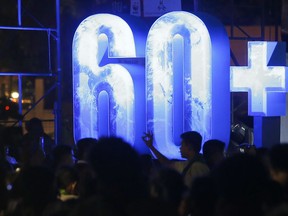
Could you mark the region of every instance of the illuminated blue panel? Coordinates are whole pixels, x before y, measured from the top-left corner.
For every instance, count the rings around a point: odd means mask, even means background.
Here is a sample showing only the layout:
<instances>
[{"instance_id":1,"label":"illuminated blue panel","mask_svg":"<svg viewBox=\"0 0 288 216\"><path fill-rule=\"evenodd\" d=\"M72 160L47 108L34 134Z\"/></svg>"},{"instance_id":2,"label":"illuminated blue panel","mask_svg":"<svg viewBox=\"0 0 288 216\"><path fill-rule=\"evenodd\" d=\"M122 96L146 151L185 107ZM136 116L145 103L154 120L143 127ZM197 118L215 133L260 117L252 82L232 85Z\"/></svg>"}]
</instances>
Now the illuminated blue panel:
<instances>
[{"instance_id":1,"label":"illuminated blue panel","mask_svg":"<svg viewBox=\"0 0 288 216\"><path fill-rule=\"evenodd\" d=\"M132 79L128 71L122 66L118 64L110 64L100 67L99 64L108 46L109 57L135 57L135 47L133 35L131 30L127 23L119 17L108 14L97 14L87 18L80 24L75 33L73 41L73 89L74 111L74 137L76 141L82 138L91 137L98 138L100 129L102 125L100 121L101 109L109 109L108 115L109 119L108 127L109 135L116 135L122 137L133 145L135 136L134 128L134 88ZM108 94L108 104L104 105L100 107L99 104L107 103L107 100L100 95L103 90Z\"/></svg>"},{"instance_id":2,"label":"illuminated blue panel","mask_svg":"<svg viewBox=\"0 0 288 216\"><path fill-rule=\"evenodd\" d=\"M204 141L212 138L222 140L227 143L229 139L230 123L230 102L229 79L229 41L223 25L213 18L207 15L201 15L201 19L195 15L185 12L172 12L162 16L154 23L149 32L146 45L146 76L147 82L146 86L147 96L148 124L148 130L153 131L156 147L161 153L170 158L180 158L179 148L176 144L173 135L174 131L180 125L175 125L174 117L180 113L183 117L183 132L193 130L200 132L203 137ZM173 42L176 36L180 35L183 39L183 49L184 55L180 54L173 54L173 49L177 49L178 42ZM183 76L182 85L173 86L173 76ZM174 96L179 94L180 91L182 95L182 106L177 106ZM173 62L177 62L182 61L182 67L174 67ZM179 110L174 110L176 107L184 107Z\"/></svg>"},{"instance_id":3,"label":"illuminated blue panel","mask_svg":"<svg viewBox=\"0 0 288 216\"><path fill-rule=\"evenodd\" d=\"M248 66L235 67L231 67L231 92L248 92L248 107L249 115L254 116L278 116L285 115L286 103L285 94L287 91L287 68L284 66L272 66L274 65L283 65L283 61L279 64L279 60L285 58L285 48L283 49L284 44L275 42L248 42Z\"/></svg>"}]
</instances>

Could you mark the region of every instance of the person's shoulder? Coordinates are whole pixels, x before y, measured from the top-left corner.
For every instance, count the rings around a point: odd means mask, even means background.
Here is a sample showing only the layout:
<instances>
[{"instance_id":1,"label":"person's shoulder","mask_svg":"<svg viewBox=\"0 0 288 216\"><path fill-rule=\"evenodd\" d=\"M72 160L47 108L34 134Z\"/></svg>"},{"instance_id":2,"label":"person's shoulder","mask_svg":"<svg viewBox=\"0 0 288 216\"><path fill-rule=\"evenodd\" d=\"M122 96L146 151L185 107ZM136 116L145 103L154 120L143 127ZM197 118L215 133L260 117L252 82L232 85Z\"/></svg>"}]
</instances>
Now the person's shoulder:
<instances>
[{"instance_id":1,"label":"person's shoulder","mask_svg":"<svg viewBox=\"0 0 288 216\"><path fill-rule=\"evenodd\" d=\"M207 164L205 162L201 161L196 161L191 165L194 166L207 166Z\"/></svg>"},{"instance_id":2,"label":"person's shoulder","mask_svg":"<svg viewBox=\"0 0 288 216\"><path fill-rule=\"evenodd\" d=\"M178 164L188 164L189 161L187 160L180 160L176 159L178 160L174 159L176 160L171 160L171 163Z\"/></svg>"},{"instance_id":3,"label":"person's shoulder","mask_svg":"<svg viewBox=\"0 0 288 216\"><path fill-rule=\"evenodd\" d=\"M191 165L191 169L198 170L209 171L209 168L207 164L201 161L196 161Z\"/></svg>"},{"instance_id":4,"label":"person's shoulder","mask_svg":"<svg viewBox=\"0 0 288 216\"><path fill-rule=\"evenodd\" d=\"M187 166L189 162L186 160L172 160L171 162L171 166L176 169L178 170L182 170Z\"/></svg>"}]
</instances>

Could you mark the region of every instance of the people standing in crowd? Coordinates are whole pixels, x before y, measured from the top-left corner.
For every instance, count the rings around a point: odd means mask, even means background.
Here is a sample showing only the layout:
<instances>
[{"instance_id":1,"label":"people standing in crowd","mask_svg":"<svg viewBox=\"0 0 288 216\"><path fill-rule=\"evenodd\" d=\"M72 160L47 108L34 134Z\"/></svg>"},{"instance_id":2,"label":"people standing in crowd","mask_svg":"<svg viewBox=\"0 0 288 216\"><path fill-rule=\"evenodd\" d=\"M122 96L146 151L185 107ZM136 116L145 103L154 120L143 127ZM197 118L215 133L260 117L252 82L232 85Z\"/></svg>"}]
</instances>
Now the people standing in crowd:
<instances>
[{"instance_id":1,"label":"people standing in crowd","mask_svg":"<svg viewBox=\"0 0 288 216\"><path fill-rule=\"evenodd\" d=\"M72 199L77 199L79 194L77 190L77 189L79 178L76 171L73 167L69 166L62 166L56 171L55 175L57 188L58 194L58 198L63 201L66 201Z\"/></svg>"},{"instance_id":2,"label":"people standing in crowd","mask_svg":"<svg viewBox=\"0 0 288 216\"><path fill-rule=\"evenodd\" d=\"M231 215L242 216L256 215L263 216L270 216L286 212L288 204L288 176L287 165L288 145L276 145L262 153L256 148L256 154L252 154L248 151L224 157L224 143L218 140L208 140L203 147L203 158L200 153L202 138L199 133L191 131L181 134L181 145L179 149L184 161L171 161L159 152L153 144L153 134L147 133L143 136L143 140L157 158L152 160L151 156L145 155L141 157L132 147L129 143L120 138L114 137L103 137L98 140L90 138L79 141L76 155L78 163L74 163L72 148L67 145L58 145L51 152L51 162L41 166L36 166L31 163L25 166L8 181L6 168L11 167L11 172L15 169L6 162L0 164L0 191L0 213L5 216L16 216L20 215L31 216L37 215L50 216L72 216L76 215L89 216L108 216L112 215L127 216L221 216ZM5 160L4 156L0 157Z\"/></svg>"},{"instance_id":3,"label":"people standing in crowd","mask_svg":"<svg viewBox=\"0 0 288 216\"><path fill-rule=\"evenodd\" d=\"M41 147L46 155L49 155L52 151L52 150L55 145L54 140L46 133L45 133L42 122L39 118L31 118L25 125L27 132L23 137L24 141L28 141L43 145Z\"/></svg>"},{"instance_id":4,"label":"people standing in crowd","mask_svg":"<svg viewBox=\"0 0 288 216\"><path fill-rule=\"evenodd\" d=\"M272 178L277 182L282 185L283 189L288 193L288 144L280 144L273 146L270 151L270 161L271 165L270 170Z\"/></svg>"},{"instance_id":5,"label":"people standing in crowd","mask_svg":"<svg viewBox=\"0 0 288 216\"><path fill-rule=\"evenodd\" d=\"M149 189L150 194L151 198L157 202L167 206L166 208L169 209L170 212L174 212L174 215L177 215L180 210L180 207L183 197L187 190L182 177L177 171L170 168L164 167L159 169L158 170L158 171L153 173L150 178Z\"/></svg>"},{"instance_id":6,"label":"people standing in crowd","mask_svg":"<svg viewBox=\"0 0 288 216\"><path fill-rule=\"evenodd\" d=\"M77 141L76 146L77 146L76 153L76 162L74 166L75 169L78 175L79 180L77 186L78 193L81 198L85 198L89 197L93 195L95 191L93 189L93 179L95 176L93 170L91 166L88 162L88 156L91 149L92 148L97 144L98 140L94 138L84 138Z\"/></svg>"},{"instance_id":7,"label":"people standing in crowd","mask_svg":"<svg viewBox=\"0 0 288 216\"><path fill-rule=\"evenodd\" d=\"M38 118L32 118L25 124L27 132L23 137L23 139L21 147L21 161L22 165L26 166L26 165L30 166L30 165L34 166L36 165L38 166L43 164L45 160L45 158L49 158L55 145L54 141L50 138L50 136L45 133L43 128L42 121Z\"/></svg>"},{"instance_id":8,"label":"people standing in crowd","mask_svg":"<svg viewBox=\"0 0 288 216\"><path fill-rule=\"evenodd\" d=\"M213 170L211 175L212 181L212 186L216 197L213 212L215 216L227 216L225 215L248 216L263 215L285 201L285 197L277 185L272 182L268 171L263 163L256 156L248 154L238 154L224 160L217 168Z\"/></svg>"},{"instance_id":9,"label":"people standing in crowd","mask_svg":"<svg viewBox=\"0 0 288 216\"><path fill-rule=\"evenodd\" d=\"M22 169L14 183L11 193L12 193L10 202L8 203L8 207L6 211L7 215L15 216L19 216L23 215L28 216L38 216L42 214L47 205L56 201L57 199L57 193L54 182L54 172L50 169L46 167L40 166L31 166L29 167L25 167L25 169Z\"/></svg>"},{"instance_id":10,"label":"people standing in crowd","mask_svg":"<svg viewBox=\"0 0 288 216\"><path fill-rule=\"evenodd\" d=\"M8 198L9 200L7 185L8 187L8 183L7 179L10 172L11 173L13 168L12 167L9 163L9 162L5 160L5 157L0 157L0 215L3 215L5 210L6 210L8 202Z\"/></svg>"},{"instance_id":11,"label":"people standing in crowd","mask_svg":"<svg viewBox=\"0 0 288 216\"><path fill-rule=\"evenodd\" d=\"M210 170L213 169L223 161L225 157L225 143L219 140L213 139L214 140L209 140L204 143L203 148L203 156L206 162L210 169Z\"/></svg>"},{"instance_id":12,"label":"people standing in crowd","mask_svg":"<svg viewBox=\"0 0 288 216\"><path fill-rule=\"evenodd\" d=\"M160 162L161 163L174 169L181 173L184 179L186 186L191 187L193 180L197 177L203 176L209 174L209 168L205 163L203 157L200 153L202 141L202 136L198 132L194 131L189 131L181 134L181 144L180 151L182 158L187 159L183 161L174 161L170 160L157 150L153 144L153 134L149 132L144 134L142 138L147 146L153 153Z\"/></svg>"},{"instance_id":13,"label":"people standing in crowd","mask_svg":"<svg viewBox=\"0 0 288 216\"><path fill-rule=\"evenodd\" d=\"M89 152L89 151L93 146L97 144L97 139L93 138L84 138L79 140L78 140L76 144L77 149L76 150L76 155L77 163L87 163L87 156Z\"/></svg>"},{"instance_id":14,"label":"people standing in crowd","mask_svg":"<svg viewBox=\"0 0 288 216\"><path fill-rule=\"evenodd\" d=\"M75 160L72 147L68 145L60 144L62 145L58 145L53 149L52 154L52 168L55 170L63 166L74 166Z\"/></svg>"}]
</instances>

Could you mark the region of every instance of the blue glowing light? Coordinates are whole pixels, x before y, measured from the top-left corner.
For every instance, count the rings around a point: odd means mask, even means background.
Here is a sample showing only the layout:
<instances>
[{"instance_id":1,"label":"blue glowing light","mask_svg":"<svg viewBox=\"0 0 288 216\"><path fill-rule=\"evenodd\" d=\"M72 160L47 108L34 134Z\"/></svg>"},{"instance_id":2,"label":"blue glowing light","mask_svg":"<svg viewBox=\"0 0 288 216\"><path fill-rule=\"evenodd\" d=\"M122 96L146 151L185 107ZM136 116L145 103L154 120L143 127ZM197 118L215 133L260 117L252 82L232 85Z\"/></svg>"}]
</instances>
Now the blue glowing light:
<instances>
[{"instance_id":1,"label":"blue glowing light","mask_svg":"<svg viewBox=\"0 0 288 216\"><path fill-rule=\"evenodd\" d=\"M153 132L156 146L161 153L170 158L180 158L179 147L175 145L174 132L179 126L182 127L182 132L193 130L200 132L205 140L213 138L222 140L227 143L229 138L228 132L230 127L229 70L229 42L224 27L218 22L210 16L203 15L203 21L198 17L192 14L185 12L172 12L162 16L154 23L149 32L146 45L146 67L147 97L148 129ZM182 77L182 82L179 87L174 85L175 76ZM175 104L175 95L182 94L181 105ZM183 118L181 122L175 125L177 113L180 113ZM178 54L173 51L179 49L178 45L184 54ZM178 38L182 38L182 46Z\"/></svg>"},{"instance_id":2,"label":"blue glowing light","mask_svg":"<svg viewBox=\"0 0 288 216\"><path fill-rule=\"evenodd\" d=\"M89 137L98 138L100 129L102 125L99 121L101 114L106 112L101 112L101 109L109 109L108 116L109 126L107 135L116 135L123 138L130 143L134 144L135 133L134 118L134 88L131 76L127 70L121 64L108 64L102 67L99 65L108 46L109 57L135 57L135 47L133 35L131 30L127 23L118 16L107 14L97 14L87 18L80 24L75 33L73 41L73 91L74 113L74 137L76 141L82 138ZM99 104L103 104L101 97L103 91L107 92L109 100L107 105L100 107ZM107 101L104 97L103 101Z\"/></svg>"},{"instance_id":3,"label":"blue glowing light","mask_svg":"<svg viewBox=\"0 0 288 216\"><path fill-rule=\"evenodd\" d=\"M285 115L286 104L285 95L287 91L287 67L283 66L273 66L276 65L284 65L281 63L277 62L277 59L282 59L273 56L285 56L285 49L280 49L278 48L284 45L276 42L248 42L248 66L235 67L231 67L231 75L230 79L232 92L248 92L248 111L250 116L278 116ZM270 61L274 60L274 62Z\"/></svg>"}]
</instances>

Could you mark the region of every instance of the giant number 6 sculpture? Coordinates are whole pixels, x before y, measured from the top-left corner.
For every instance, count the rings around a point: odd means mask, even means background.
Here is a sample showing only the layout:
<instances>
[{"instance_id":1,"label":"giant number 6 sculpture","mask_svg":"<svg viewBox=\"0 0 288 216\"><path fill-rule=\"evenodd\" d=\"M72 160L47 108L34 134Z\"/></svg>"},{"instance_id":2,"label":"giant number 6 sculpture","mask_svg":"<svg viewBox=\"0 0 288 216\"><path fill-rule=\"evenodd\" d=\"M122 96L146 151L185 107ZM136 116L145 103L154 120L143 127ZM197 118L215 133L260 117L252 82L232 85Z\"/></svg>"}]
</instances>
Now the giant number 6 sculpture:
<instances>
[{"instance_id":1,"label":"giant number 6 sculpture","mask_svg":"<svg viewBox=\"0 0 288 216\"><path fill-rule=\"evenodd\" d=\"M134 120L134 88L132 79L129 73L123 66L116 64L110 64L100 67L99 64L107 47L107 39L108 41L109 57L135 57L135 47L133 35L131 30L127 23L118 16L107 14L97 14L87 18L79 25L74 36L73 43L73 73L74 115L74 136L76 141L82 138L89 137L93 137L98 138L100 125L99 120L99 114L101 110L99 106L99 94L103 91L107 92L109 99L109 131L110 135L116 135L122 137L132 144L134 144L135 133Z\"/></svg>"}]
</instances>

